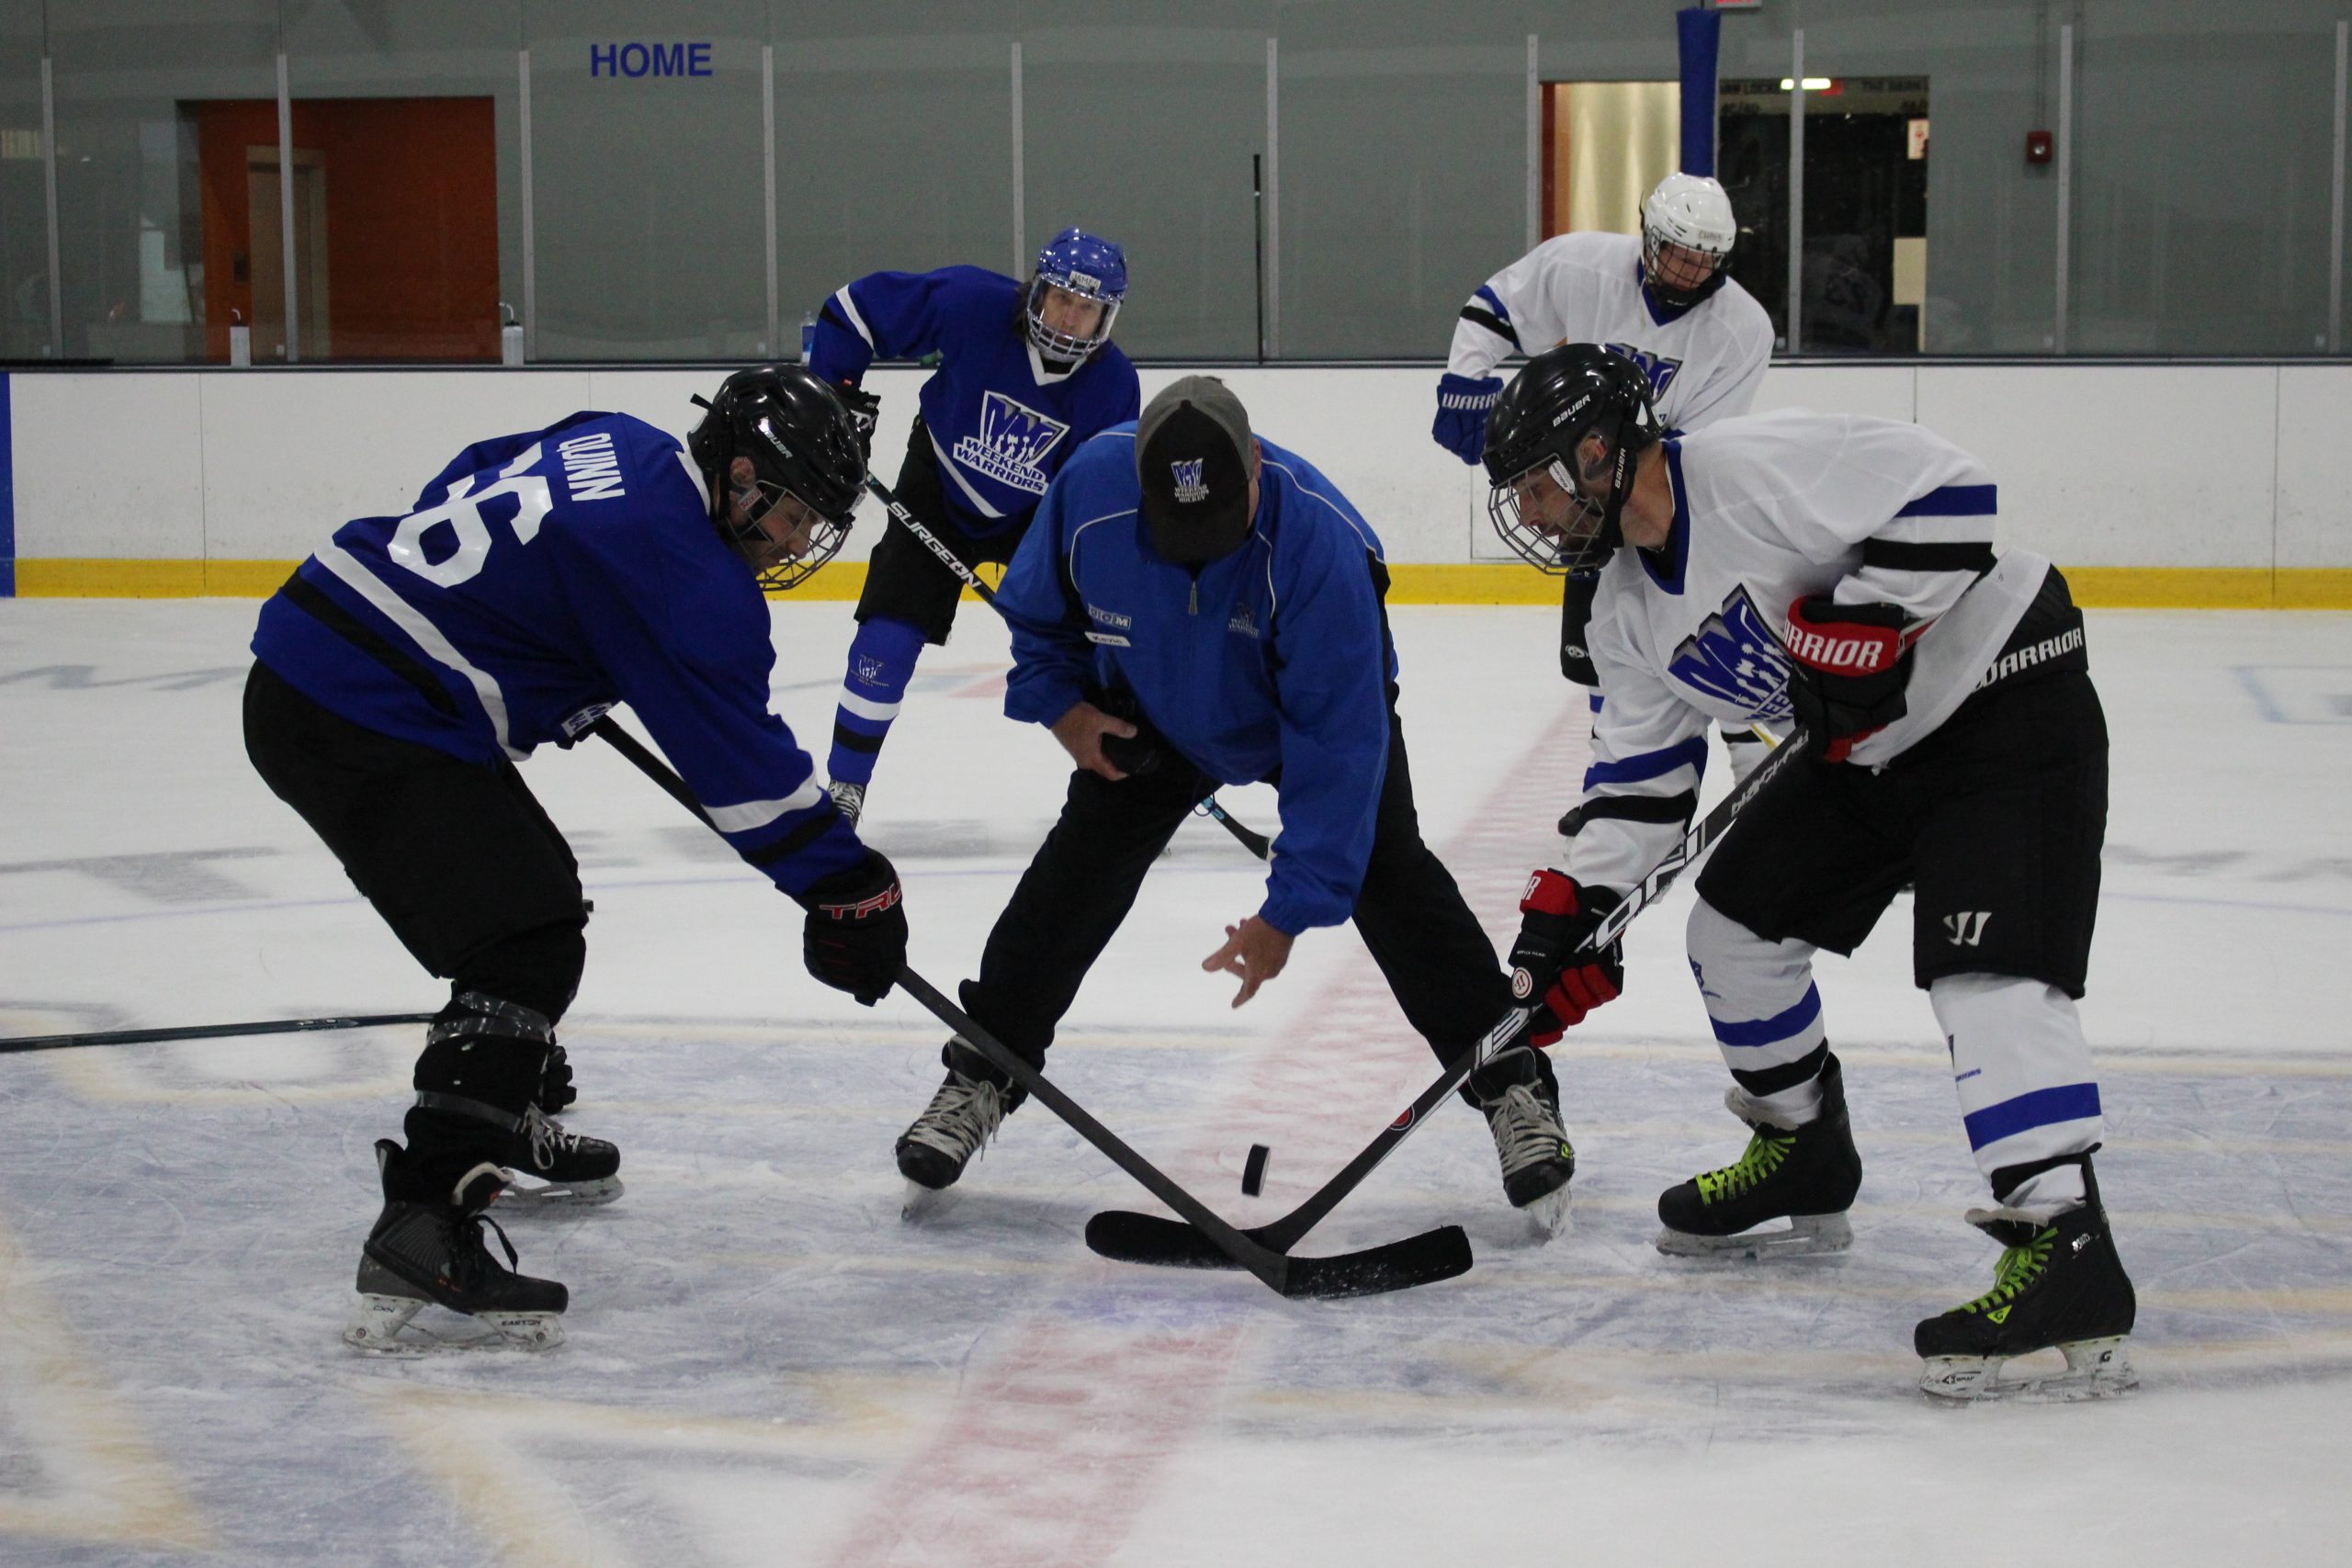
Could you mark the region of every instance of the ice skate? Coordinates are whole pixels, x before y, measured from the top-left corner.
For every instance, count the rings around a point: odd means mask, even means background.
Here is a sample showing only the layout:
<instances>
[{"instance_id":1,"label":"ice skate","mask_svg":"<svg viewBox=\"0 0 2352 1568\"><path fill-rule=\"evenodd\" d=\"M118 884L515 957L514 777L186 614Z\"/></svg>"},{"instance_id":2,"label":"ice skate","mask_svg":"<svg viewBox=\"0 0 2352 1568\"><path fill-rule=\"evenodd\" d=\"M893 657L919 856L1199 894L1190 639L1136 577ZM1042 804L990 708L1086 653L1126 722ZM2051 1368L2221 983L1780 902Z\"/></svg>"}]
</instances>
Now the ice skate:
<instances>
[{"instance_id":1,"label":"ice skate","mask_svg":"<svg viewBox=\"0 0 2352 1568\"><path fill-rule=\"evenodd\" d=\"M1858 1190L1861 1173L1842 1090L1842 1069L1832 1055L1821 1073L1822 1101L1816 1119L1795 1126L1782 1125L1736 1086L1726 1093L1726 1106L1752 1128L1751 1142L1738 1161L1671 1188L1659 1197L1658 1213L1664 1226L1655 1245L1668 1256L1759 1258L1843 1251L1852 1244L1847 1213ZM1755 1227L1785 1218L1789 1225L1761 1231Z\"/></svg>"},{"instance_id":2,"label":"ice skate","mask_svg":"<svg viewBox=\"0 0 2352 1568\"><path fill-rule=\"evenodd\" d=\"M2041 1223L1998 1211L1972 1210L1967 1220L2004 1245L1994 1288L1985 1294L1917 1325L1914 1347L1924 1361L1920 1388L1931 1397L1960 1403L2013 1399L2066 1402L2113 1397L2138 1385L2126 1350L2136 1311L2135 1292L2119 1260L2095 1182L2084 1205ZM2065 1368L2004 1377L2007 1362L2054 1348L2063 1355Z\"/></svg>"},{"instance_id":3,"label":"ice skate","mask_svg":"<svg viewBox=\"0 0 2352 1568\"><path fill-rule=\"evenodd\" d=\"M498 1263L485 1245L481 1226L496 1231L510 1265L519 1261L510 1242L485 1212L504 1182L498 1168L485 1161L466 1173L447 1199L419 1190L406 1168L407 1152L389 1139L377 1144L385 1205L364 1245L356 1282L359 1302L344 1340L357 1349L373 1353L418 1354L438 1349L510 1348L540 1351L563 1343L560 1315L568 1306L568 1290L558 1282L524 1276ZM447 1335L412 1322L429 1304L474 1320L471 1331Z\"/></svg>"},{"instance_id":4,"label":"ice skate","mask_svg":"<svg viewBox=\"0 0 2352 1568\"><path fill-rule=\"evenodd\" d=\"M526 1107L503 1163L509 1182L497 1200L500 1210L525 1213L539 1208L595 1206L610 1202L624 1193L623 1185L616 1174L620 1159L616 1146L610 1142L572 1133L536 1106Z\"/></svg>"},{"instance_id":5,"label":"ice skate","mask_svg":"<svg viewBox=\"0 0 2352 1568\"><path fill-rule=\"evenodd\" d=\"M895 1149L899 1168L910 1185L901 1215L911 1219L941 1206L934 1195L952 1186L1019 1101L1018 1091L999 1084L958 1042L950 1043L952 1065L928 1107L898 1140Z\"/></svg>"},{"instance_id":6,"label":"ice skate","mask_svg":"<svg viewBox=\"0 0 2352 1568\"><path fill-rule=\"evenodd\" d=\"M1575 1168L1575 1155L1562 1124L1555 1088L1544 1082L1511 1084L1494 1096L1478 1100L1495 1141L1507 1199L1526 1215L1535 1240L1549 1240L1566 1227L1570 1207L1570 1183Z\"/></svg>"},{"instance_id":7,"label":"ice skate","mask_svg":"<svg viewBox=\"0 0 2352 1568\"><path fill-rule=\"evenodd\" d=\"M834 780L827 787L839 813L853 829L856 826L862 815L866 786L847 781Z\"/></svg>"}]
</instances>

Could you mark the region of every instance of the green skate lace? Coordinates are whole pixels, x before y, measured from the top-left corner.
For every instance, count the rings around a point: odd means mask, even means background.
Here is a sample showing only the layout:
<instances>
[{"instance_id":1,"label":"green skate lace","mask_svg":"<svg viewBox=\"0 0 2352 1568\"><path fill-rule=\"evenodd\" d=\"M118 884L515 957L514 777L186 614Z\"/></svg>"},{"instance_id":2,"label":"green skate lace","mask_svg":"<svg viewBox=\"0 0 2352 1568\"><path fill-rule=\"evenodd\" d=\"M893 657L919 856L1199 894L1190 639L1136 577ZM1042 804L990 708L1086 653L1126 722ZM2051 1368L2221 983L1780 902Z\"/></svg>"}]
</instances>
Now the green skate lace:
<instances>
[{"instance_id":1,"label":"green skate lace","mask_svg":"<svg viewBox=\"0 0 2352 1568\"><path fill-rule=\"evenodd\" d=\"M1951 1310L1977 1315L2005 1307L2042 1275L2057 1236L2055 1227L2043 1227L2023 1247L2006 1247L1996 1265L1995 1287L1982 1296Z\"/></svg>"},{"instance_id":2,"label":"green skate lace","mask_svg":"<svg viewBox=\"0 0 2352 1568\"><path fill-rule=\"evenodd\" d=\"M1702 1204L1723 1201L1738 1197L1773 1174L1782 1165L1794 1143L1793 1133L1770 1134L1758 1129L1740 1159L1732 1165L1695 1178Z\"/></svg>"}]
</instances>

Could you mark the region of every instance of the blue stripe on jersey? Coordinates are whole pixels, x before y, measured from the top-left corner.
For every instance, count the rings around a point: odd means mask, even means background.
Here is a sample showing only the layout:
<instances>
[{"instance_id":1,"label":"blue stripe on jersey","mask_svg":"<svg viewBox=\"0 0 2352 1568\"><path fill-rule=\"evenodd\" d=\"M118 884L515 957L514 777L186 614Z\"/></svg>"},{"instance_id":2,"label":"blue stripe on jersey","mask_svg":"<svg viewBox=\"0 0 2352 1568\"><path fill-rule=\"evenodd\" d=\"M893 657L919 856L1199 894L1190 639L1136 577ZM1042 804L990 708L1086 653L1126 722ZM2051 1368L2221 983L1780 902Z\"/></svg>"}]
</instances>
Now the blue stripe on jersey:
<instances>
[{"instance_id":1,"label":"blue stripe on jersey","mask_svg":"<svg viewBox=\"0 0 2352 1568\"><path fill-rule=\"evenodd\" d=\"M1510 315L1507 309L1490 286L1482 285L1475 292L1473 298L1486 302L1497 318L1508 325L1512 325Z\"/></svg>"},{"instance_id":2,"label":"blue stripe on jersey","mask_svg":"<svg viewBox=\"0 0 2352 1568\"><path fill-rule=\"evenodd\" d=\"M1586 771L1583 787L1589 791L1600 784L1634 783L1663 776L1683 767L1703 770L1706 759L1706 739L1703 732L1668 749L1634 755L1618 761L1595 762Z\"/></svg>"},{"instance_id":3,"label":"blue stripe on jersey","mask_svg":"<svg viewBox=\"0 0 2352 1568\"><path fill-rule=\"evenodd\" d=\"M1986 483L1973 485L1948 485L1939 487L1905 503L1895 516L1988 516L1996 514L1996 484Z\"/></svg>"},{"instance_id":4,"label":"blue stripe on jersey","mask_svg":"<svg viewBox=\"0 0 2352 1568\"><path fill-rule=\"evenodd\" d=\"M1599 692L1595 691L1589 695L1589 711L1594 715L1600 714L1602 708L1604 699Z\"/></svg>"},{"instance_id":5,"label":"blue stripe on jersey","mask_svg":"<svg viewBox=\"0 0 2352 1568\"><path fill-rule=\"evenodd\" d=\"M1734 1047L1753 1047L1776 1043L1800 1035L1818 1020L1822 1008L1816 986L1810 985L1801 1001L1779 1014L1766 1019L1729 1022L1710 1019L1715 1036L1723 1045Z\"/></svg>"},{"instance_id":6,"label":"blue stripe on jersey","mask_svg":"<svg viewBox=\"0 0 2352 1568\"><path fill-rule=\"evenodd\" d=\"M1637 548L1635 553L1650 580L1665 592L1678 597L1682 593L1689 557L1690 521L1679 441L1669 436L1660 442L1670 471L1673 498L1673 517L1668 540L1663 552Z\"/></svg>"},{"instance_id":7,"label":"blue stripe on jersey","mask_svg":"<svg viewBox=\"0 0 2352 1568\"><path fill-rule=\"evenodd\" d=\"M2097 1084L2086 1082L2034 1090L1965 1115L1964 1123L1973 1149L1979 1149L2007 1137L2038 1128L2076 1120L2098 1119L2103 1113Z\"/></svg>"}]
</instances>

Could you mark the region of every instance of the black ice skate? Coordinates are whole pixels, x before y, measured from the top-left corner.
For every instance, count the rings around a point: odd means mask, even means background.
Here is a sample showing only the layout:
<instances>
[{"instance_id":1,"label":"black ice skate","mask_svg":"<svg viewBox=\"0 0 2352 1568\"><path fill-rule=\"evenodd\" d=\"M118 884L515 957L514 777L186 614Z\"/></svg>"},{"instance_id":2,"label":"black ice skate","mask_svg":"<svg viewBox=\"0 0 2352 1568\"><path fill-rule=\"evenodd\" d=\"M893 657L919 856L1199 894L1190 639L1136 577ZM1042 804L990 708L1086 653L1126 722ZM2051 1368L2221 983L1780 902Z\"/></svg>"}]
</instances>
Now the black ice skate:
<instances>
[{"instance_id":1,"label":"black ice skate","mask_svg":"<svg viewBox=\"0 0 2352 1568\"><path fill-rule=\"evenodd\" d=\"M1858 1191L1861 1172L1842 1090L1842 1069L1832 1054L1821 1073L1822 1100L1817 1118L1797 1126L1782 1125L1736 1086L1726 1093L1726 1106L1752 1128L1752 1139L1739 1161L1668 1189L1657 1201L1664 1229L1655 1242L1659 1251L1672 1256L1761 1258L1842 1251L1851 1245L1851 1228L1845 1215ZM1785 1217L1790 1225L1758 1232L1753 1227Z\"/></svg>"},{"instance_id":2,"label":"black ice skate","mask_svg":"<svg viewBox=\"0 0 2352 1568\"><path fill-rule=\"evenodd\" d=\"M955 1042L949 1047L953 1064L929 1105L899 1139L895 1147L898 1168L910 1183L904 1213L910 1217L926 1206L927 1195L950 1188L1023 1096L998 1080L977 1057Z\"/></svg>"},{"instance_id":3,"label":"black ice skate","mask_svg":"<svg viewBox=\"0 0 2352 1568\"><path fill-rule=\"evenodd\" d=\"M861 818L867 786L850 782L835 780L827 786L838 812L852 828L855 827Z\"/></svg>"},{"instance_id":4,"label":"black ice skate","mask_svg":"<svg viewBox=\"0 0 2352 1568\"><path fill-rule=\"evenodd\" d=\"M385 1196L385 1206L365 1243L357 1275L358 1308L344 1339L359 1350L413 1354L435 1348L551 1348L564 1340L560 1317L568 1305L568 1292L562 1283L523 1276L498 1263L485 1245L481 1226L496 1231L510 1265L518 1261L511 1243L485 1213L504 1182L498 1168L485 1161L466 1173L448 1198L418 1190L405 1165L407 1152L389 1139L376 1145ZM428 1303L473 1318L491 1333L455 1337L411 1328L411 1321Z\"/></svg>"},{"instance_id":5,"label":"black ice skate","mask_svg":"<svg viewBox=\"0 0 2352 1568\"><path fill-rule=\"evenodd\" d=\"M1491 1097L1481 1094L1478 1100L1496 1144L1506 1196L1512 1205L1526 1213L1539 1240L1557 1235L1567 1221L1570 1201L1569 1184L1575 1170L1575 1155L1563 1125L1556 1088L1545 1081L1508 1085Z\"/></svg>"},{"instance_id":6,"label":"black ice skate","mask_svg":"<svg viewBox=\"0 0 2352 1568\"><path fill-rule=\"evenodd\" d=\"M2136 1295L2117 1255L2094 1181L2084 1205L2040 1224L1996 1211L1972 1210L1967 1220L2004 1245L1993 1290L1973 1300L1917 1324L1914 1344L1924 1363L1920 1387L1929 1396L1959 1402L2015 1398L2073 1401L2109 1397L2135 1388L2138 1380L2125 1349L2135 1319ZM2065 1371L2007 1380L2000 1376L2005 1361L2054 1347L2064 1356Z\"/></svg>"},{"instance_id":7,"label":"black ice skate","mask_svg":"<svg viewBox=\"0 0 2352 1568\"><path fill-rule=\"evenodd\" d=\"M610 1202L624 1193L617 1173L621 1156L614 1143L571 1132L536 1104L526 1106L519 1117L483 1102L447 1093L428 1091L418 1094L420 1108L492 1123L505 1134L505 1145L497 1155L509 1183L497 1200L502 1210L518 1212L547 1206L594 1206Z\"/></svg>"}]
</instances>

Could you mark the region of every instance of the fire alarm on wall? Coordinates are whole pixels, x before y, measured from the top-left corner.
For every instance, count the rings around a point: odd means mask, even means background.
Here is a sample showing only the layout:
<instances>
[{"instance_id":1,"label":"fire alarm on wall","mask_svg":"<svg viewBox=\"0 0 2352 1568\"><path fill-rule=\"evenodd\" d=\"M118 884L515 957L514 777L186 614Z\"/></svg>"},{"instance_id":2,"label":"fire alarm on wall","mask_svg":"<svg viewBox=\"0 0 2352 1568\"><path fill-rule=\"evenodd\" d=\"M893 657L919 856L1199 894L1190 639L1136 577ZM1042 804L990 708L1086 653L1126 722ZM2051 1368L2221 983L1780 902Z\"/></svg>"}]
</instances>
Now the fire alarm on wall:
<instances>
[{"instance_id":1,"label":"fire alarm on wall","mask_svg":"<svg viewBox=\"0 0 2352 1568\"><path fill-rule=\"evenodd\" d=\"M2047 130L2028 130L2026 137L2025 151L2026 161L2029 165L2047 165L2052 159L2053 134Z\"/></svg>"}]
</instances>

